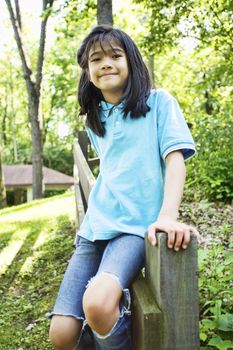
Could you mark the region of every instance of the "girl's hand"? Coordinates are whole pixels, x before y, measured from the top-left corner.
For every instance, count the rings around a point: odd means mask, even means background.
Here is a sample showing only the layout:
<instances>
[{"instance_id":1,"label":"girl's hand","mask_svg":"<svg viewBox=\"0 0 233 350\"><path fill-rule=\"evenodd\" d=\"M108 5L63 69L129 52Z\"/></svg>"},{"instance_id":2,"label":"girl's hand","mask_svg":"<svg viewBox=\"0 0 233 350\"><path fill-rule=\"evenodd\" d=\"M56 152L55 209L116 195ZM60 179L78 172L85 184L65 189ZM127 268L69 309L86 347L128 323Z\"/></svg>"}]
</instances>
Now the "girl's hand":
<instances>
[{"instance_id":1,"label":"girl's hand","mask_svg":"<svg viewBox=\"0 0 233 350\"><path fill-rule=\"evenodd\" d=\"M148 239L154 247L157 243L156 236L156 232L161 231L168 233L168 247L171 248L178 252L180 248L186 249L190 241L190 234L192 233L196 234L199 239L199 234L197 230L192 226L181 223L172 218L168 215L163 214L158 217L157 221L150 225L148 229Z\"/></svg>"}]
</instances>

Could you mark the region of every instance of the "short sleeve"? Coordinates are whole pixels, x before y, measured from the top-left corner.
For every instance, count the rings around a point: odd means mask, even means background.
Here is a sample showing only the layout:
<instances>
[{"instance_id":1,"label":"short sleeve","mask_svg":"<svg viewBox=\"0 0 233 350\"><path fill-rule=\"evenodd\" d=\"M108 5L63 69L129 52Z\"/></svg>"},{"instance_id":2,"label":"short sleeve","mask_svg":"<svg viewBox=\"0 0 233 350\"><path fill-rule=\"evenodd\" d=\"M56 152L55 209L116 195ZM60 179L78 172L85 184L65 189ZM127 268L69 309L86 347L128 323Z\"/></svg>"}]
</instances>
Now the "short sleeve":
<instances>
[{"instance_id":1,"label":"short sleeve","mask_svg":"<svg viewBox=\"0 0 233 350\"><path fill-rule=\"evenodd\" d=\"M157 107L158 129L158 135L160 152L161 156L164 160L169 153L173 151L180 150L183 155L185 160L191 157L195 154L195 147L193 139L178 103L176 99L169 93L161 89L158 95Z\"/></svg>"},{"instance_id":2,"label":"short sleeve","mask_svg":"<svg viewBox=\"0 0 233 350\"><path fill-rule=\"evenodd\" d=\"M96 139L96 134L94 134L92 130L86 126L86 128L85 126L90 142L99 158L100 154L97 140Z\"/></svg>"}]
</instances>

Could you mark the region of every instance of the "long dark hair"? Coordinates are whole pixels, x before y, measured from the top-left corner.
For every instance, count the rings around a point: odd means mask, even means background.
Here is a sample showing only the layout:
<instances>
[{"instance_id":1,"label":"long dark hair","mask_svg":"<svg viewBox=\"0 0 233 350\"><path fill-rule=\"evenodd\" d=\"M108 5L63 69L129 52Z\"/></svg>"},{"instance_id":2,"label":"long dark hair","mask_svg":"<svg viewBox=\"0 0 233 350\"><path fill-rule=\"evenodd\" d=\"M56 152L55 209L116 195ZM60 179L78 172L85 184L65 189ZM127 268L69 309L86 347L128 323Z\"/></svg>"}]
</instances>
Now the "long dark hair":
<instances>
[{"instance_id":1,"label":"long dark hair","mask_svg":"<svg viewBox=\"0 0 233 350\"><path fill-rule=\"evenodd\" d=\"M150 92L151 86L149 74L146 66L137 47L131 38L124 31L105 25L101 25L95 27L85 38L78 50L77 57L78 63L82 69L78 90L78 99L80 106L80 114L82 115L86 114L87 118L86 122L88 127L92 129L97 135L103 137L105 133L105 128L99 117L99 104L103 97L101 90L95 87L93 83L89 81L88 72L88 57L91 47L97 42L99 42L102 48L104 41L108 41L111 46L111 40L115 40L120 43L126 54L128 64L129 74L122 98L125 101L124 106L124 119L130 111L130 118L139 118L141 115L145 117L150 108L146 103L148 97Z\"/></svg>"}]
</instances>

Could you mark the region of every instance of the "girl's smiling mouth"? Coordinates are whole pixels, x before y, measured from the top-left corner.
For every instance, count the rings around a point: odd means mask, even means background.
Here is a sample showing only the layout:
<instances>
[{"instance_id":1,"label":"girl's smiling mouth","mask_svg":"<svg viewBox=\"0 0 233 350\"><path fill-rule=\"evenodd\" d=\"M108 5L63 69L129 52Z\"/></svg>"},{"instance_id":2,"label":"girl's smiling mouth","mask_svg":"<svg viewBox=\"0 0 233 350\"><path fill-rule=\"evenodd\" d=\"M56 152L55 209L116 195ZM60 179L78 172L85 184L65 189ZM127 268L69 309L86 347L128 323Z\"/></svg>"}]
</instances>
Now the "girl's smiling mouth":
<instances>
[{"instance_id":1,"label":"girl's smiling mouth","mask_svg":"<svg viewBox=\"0 0 233 350\"><path fill-rule=\"evenodd\" d=\"M117 75L117 73L106 73L101 75L100 74L99 78L106 77L111 76L109 77Z\"/></svg>"}]
</instances>

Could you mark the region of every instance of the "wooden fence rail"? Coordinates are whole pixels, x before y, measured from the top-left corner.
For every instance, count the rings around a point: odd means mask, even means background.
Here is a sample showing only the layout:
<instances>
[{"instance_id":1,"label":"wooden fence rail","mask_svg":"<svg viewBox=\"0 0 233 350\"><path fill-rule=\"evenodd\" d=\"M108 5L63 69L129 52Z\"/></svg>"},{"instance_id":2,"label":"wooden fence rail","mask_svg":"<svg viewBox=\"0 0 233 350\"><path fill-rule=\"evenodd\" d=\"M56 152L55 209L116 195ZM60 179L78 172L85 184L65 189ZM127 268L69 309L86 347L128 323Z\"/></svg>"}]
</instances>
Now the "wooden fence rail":
<instances>
[{"instance_id":1,"label":"wooden fence rail","mask_svg":"<svg viewBox=\"0 0 233 350\"><path fill-rule=\"evenodd\" d=\"M187 249L177 253L172 250L167 248L167 234L160 232L157 237L158 241L158 245L154 248L145 238L146 259L145 273L140 272L131 287L132 303L132 334L134 345L134 350L197 350L200 348L199 341L199 316L198 293L197 252L197 239L192 235L190 244ZM89 166L93 161L88 159L88 138L84 131L79 134L79 140L75 140L74 145L74 171L76 199L78 219L78 223L81 223L87 207L88 196L95 182L95 179Z\"/></svg>"}]
</instances>

